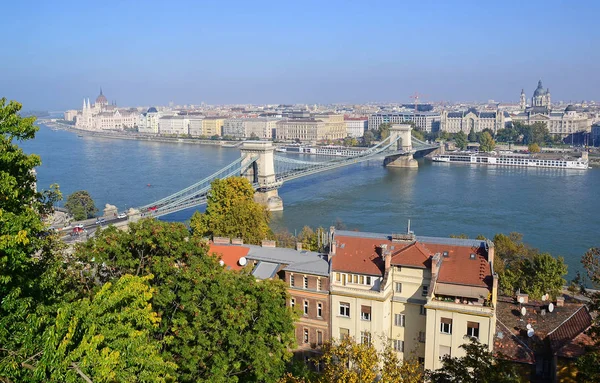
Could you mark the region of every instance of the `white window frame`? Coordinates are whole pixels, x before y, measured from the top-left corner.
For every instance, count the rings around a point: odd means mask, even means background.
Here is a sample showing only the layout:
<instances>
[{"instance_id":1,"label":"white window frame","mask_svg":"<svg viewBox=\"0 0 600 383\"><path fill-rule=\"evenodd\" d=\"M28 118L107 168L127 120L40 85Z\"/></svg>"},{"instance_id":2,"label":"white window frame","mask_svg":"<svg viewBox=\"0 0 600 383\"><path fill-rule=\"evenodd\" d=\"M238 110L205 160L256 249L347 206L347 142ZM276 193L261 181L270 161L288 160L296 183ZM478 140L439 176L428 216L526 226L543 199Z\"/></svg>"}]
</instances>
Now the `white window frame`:
<instances>
[{"instance_id":1,"label":"white window frame","mask_svg":"<svg viewBox=\"0 0 600 383\"><path fill-rule=\"evenodd\" d=\"M340 302L339 305L339 316L343 317L350 318L350 304L346 302Z\"/></svg>"},{"instance_id":2,"label":"white window frame","mask_svg":"<svg viewBox=\"0 0 600 383\"><path fill-rule=\"evenodd\" d=\"M480 323L478 322L469 322L471 321L467 322L467 336L471 338L474 338L479 339L479 335ZM470 328L469 323L472 323L477 324L477 327L471 327Z\"/></svg>"},{"instance_id":3,"label":"white window frame","mask_svg":"<svg viewBox=\"0 0 600 383\"><path fill-rule=\"evenodd\" d=\"M452 334L452 319L450 318L440 318L442 319L446 319L451 321L449 323L445 323L442 321L440 321L440 333L450 335Z\"/></svg>"},{"instance_id":4,"label":"white window frame","mask_svg":"<svg viewBox=\"0 0 600 383\"><path fill-rule=\"evenodd\" d=\"M290 287L294 287L294 281L295 283L294 276L293 274L290 274Z\"/></svg>"},{"instance_id":5,"label":"white window frame","mask_svg":"<svg viewBox=\"0 0 600 383\"><path fill-rule=\"evenodd\" d=\"M305 300L304 299L303 306L304 315L308 315L309 309L309 302Z\"/></svg>"},{"instance_id":6,"label":"white window frame","mask_svg":"<svg viewBox=\"0 0 600 383\"><path fill-rule=\"evenodd\" d=\"M397 327L405 327L406 323L406 318L405 314L395 314L394 321L394 325Z\"/></svg>"},{"instance_id":7,"label":"white window frame","mask_svg":"<svg viewBox=\"0 0 600 383\"><path fill-rule=\"evenodd\" d=\"M290 306L293 308L295 308L295 298L291 298L290 301Z\"/></svg>"},{"instance_id":8,"label":"white window frame","mask_svg":"<svg viewBox=\"0 0 600 383\"><path fill-rule=\"evenodd\" d=\"M403 340L395 339L393 341L393 349L397 352L404 352L404 342Z\"/></svg>"},{"instance_id":9,"label":"white window frame","mask_svg":"<svg viewBox=\"0 0 600 383\"><path fill-rule=\"evenodd\" d=\"M317 305L317 317L322 318L322 314L323 304L320 302L318 302Z\"/></svg>"},{"instance_id":10,"label":"white window frame","mask_svg":"<svg viewBox=\"0 0 600 383\"><path fill-rule=\"evenodd\" d=\"M303 342L304 344L308 344L309 342L309 330L305 328L303 330Z\"/></svg>"},{"instance_id":11,"label":"white window frame","mask_svg":"<svg viewBox=\"0 0 600 383\"><path fill-rule=\"evenodd\" d=\"M303 287L304 289L308 289L308 277L304 276L303 279Z\"/></svg>"},{"instance_id":12,"label":"white window frame","mask_svg":"<svg viewBox=\"0 0 600 383\"><path fill-rule=\"evenodd\" d=\"M402 283L398 282L396 282L395 285L395 292L398 293L402 293Z\"/></svg>"}]
</instances>

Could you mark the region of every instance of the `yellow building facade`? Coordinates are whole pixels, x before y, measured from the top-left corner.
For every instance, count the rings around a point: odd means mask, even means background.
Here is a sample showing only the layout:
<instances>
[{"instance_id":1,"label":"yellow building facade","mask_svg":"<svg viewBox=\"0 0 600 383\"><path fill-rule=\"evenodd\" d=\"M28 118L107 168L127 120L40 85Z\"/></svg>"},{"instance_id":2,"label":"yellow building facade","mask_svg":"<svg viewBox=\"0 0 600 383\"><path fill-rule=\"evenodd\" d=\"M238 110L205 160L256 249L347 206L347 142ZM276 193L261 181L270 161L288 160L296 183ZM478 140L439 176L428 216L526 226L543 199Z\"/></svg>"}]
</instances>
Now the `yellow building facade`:
<instances>
[{"instance_id":1,"label":"yellow building facade","mask_svg":"<svg viewBox=\"0 0 600 383\"><path fill-rule=\"evenodd\" d=\"M222 130L225 120L220 118L209 118L202 119L202 125L203 135L210 137L217 135L218 136L222 136Z\"/></svg>"}]
</instances>

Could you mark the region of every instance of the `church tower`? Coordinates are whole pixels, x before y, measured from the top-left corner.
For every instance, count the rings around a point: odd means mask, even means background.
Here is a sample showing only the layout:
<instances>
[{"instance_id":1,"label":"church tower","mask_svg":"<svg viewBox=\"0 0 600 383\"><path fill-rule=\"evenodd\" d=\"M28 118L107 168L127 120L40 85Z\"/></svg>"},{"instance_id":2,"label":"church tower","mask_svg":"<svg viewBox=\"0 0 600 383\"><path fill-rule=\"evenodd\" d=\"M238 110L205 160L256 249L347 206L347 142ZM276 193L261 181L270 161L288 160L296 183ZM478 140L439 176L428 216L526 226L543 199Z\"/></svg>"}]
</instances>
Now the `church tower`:
<instances>
[{"instance_id":1,"label":"church tower","mask_svg":"<svg viewBox=\"0 0 600 383\"><path fill-rule=\"evenodd\" d=\"M521 111L526 109L526 96L524 90L525 89L522 89L520 97L520 103L519 103Z\"/></svg>"}]
</instances>

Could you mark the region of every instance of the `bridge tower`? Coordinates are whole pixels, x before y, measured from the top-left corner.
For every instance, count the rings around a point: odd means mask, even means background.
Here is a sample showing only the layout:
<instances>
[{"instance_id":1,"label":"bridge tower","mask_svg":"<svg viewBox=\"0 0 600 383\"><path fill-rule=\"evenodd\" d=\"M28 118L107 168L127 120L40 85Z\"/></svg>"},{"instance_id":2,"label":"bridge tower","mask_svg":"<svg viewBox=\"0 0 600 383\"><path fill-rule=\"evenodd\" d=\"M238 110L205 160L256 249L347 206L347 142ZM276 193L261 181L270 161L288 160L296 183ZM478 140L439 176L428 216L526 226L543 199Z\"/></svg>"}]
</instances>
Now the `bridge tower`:
<instances>
[{"instance_id":1,"label":"bridge tower","mask_svg":"<svg viewBox=\"0 0 600 383\"><path fill-rule=\"evenodd\" d=\"M413 158L412 145L412 134L411 136L412 126L409 124L393 124L390 128L390 140L393 141L398 139L397 146L390 147L390 150L402 150L406 153L404 155L386 157L384 161L384 165L389 167L408 168L418 168L418 162Z\"/></svg>"},{"instance_id":2,"label":"bridge tower","mask_svg":"<svg viewBox=\"0 0 600 383\"><path fill-rule=\"evenodd\" d=\"M274 152L275 148L271 141L255 141L253 142L244 142L241 147L241 155L245 158L241 165L245 167L254 157L258 157L254 163L241 175L246 177L252 184L259 184L254 197L255 201L267 207L268 211L283 211L283 201L278 195L278 190L279 185L276 180L275 171Z\"/></svg>"}]
</instances>

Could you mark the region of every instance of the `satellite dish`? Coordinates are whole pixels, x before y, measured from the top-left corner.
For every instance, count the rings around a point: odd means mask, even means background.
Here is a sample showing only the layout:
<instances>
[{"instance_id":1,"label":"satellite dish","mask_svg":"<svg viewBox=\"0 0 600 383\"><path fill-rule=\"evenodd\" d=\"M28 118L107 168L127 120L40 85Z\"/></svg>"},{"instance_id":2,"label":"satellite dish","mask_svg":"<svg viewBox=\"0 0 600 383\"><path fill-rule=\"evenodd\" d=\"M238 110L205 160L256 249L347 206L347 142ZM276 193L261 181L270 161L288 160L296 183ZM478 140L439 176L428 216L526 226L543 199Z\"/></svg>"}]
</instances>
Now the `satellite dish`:
<instances>
[{"instance_id":1,"label":"satellite dish","mask_svg":"<svg viewBox=\"0 0 600 383\"><path fill-rule=\"evenodd\" d=\"M247 263L247 259L245 257L241 257L238 262L240 264L238 265L245 266Z\"/></svg>"},{"instance_id":2,"label":"satellite dish","mask_svg":"<svg viewBox=\"0 0 600 383\"><path fill-rule=\"evenodd\" d=\"M542 301L546 301L548 299L548 295L546 294L545 294L541 297Z\"/></svg>"},{"instance_id":3,"label":"satellite dish","mask_svg":"<svg viewBox=\"0 0 600 383\"><path fill-rule=\"evenodd\" d=\"M550 303L548 307L548 310L549 312L553 312L554 308L554 304L552 303Z\"/></svg>"},{"instance_id":4,"label":"satellite dish","mask_svg":"<svg viewBox=\"0 0 600 383\"><path fill-rule=\"evenodd\" d=\"M526 327L529 331L532 327L531 324L528 323L526 326Z\"/></svg>"},{"instance_id":5,"label":"satellite dish","mask_svg":"<svg viewBox=\"0 0 600 383\"><path fill-rule=\"evenodd\" d=\"M519 297L518 299L520 304L524 303L524 297Z\"/></svg>"},{"instance_id":6,"label":"satellite dish","mask_svg":"<svg viewBox=\"0 0 600 383\"><path fill-rule=\"evenodd\" d=\"M531 338L534 334L534 329L532 328L527 331L527 336Z\"/></svg>"},{"instance_id":7,"label":"satellite dish","mask_svg":"<svg viewBox=\"0 0 600 383\"><path fill-rule=\"evenodd\" d=\"M219 262L220 266L224 266L224 264L225 264L223 260L220 260Z\"/></svg>"},{"instance_id":8,"label":"satellite dish","mask_svg":"<svg viewBox=\"0 0 600 383\"><path fill-rule=\"evenodd\" d=\"M526 314L526 309L527 308L523 307L522 306L521 311L522 316L525 316Z\"/></svg>"}]
</instances>

